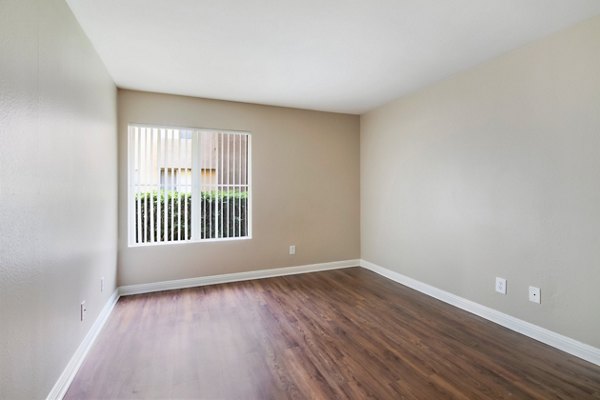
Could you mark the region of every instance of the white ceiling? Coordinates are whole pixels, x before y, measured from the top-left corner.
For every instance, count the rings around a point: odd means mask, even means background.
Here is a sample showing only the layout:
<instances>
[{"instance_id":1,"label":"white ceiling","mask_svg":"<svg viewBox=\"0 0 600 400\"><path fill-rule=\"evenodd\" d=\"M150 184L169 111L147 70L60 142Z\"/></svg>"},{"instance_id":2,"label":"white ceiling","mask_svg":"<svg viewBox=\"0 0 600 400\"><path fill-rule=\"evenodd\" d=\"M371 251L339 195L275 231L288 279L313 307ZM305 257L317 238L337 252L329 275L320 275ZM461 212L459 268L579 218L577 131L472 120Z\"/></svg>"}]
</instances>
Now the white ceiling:
<instances>
[{"instance_id":1,"label":"white ceiling","mask_svg":"<svg viewBox=\"0 0 600 400\"><path fill-rule=\"evenodd\" d=\"M600 0L261 0L66 0L103 60L117 85L123 88L327 111L361 113L511 49L600 13Z\"/></svg>"}]
</instances>

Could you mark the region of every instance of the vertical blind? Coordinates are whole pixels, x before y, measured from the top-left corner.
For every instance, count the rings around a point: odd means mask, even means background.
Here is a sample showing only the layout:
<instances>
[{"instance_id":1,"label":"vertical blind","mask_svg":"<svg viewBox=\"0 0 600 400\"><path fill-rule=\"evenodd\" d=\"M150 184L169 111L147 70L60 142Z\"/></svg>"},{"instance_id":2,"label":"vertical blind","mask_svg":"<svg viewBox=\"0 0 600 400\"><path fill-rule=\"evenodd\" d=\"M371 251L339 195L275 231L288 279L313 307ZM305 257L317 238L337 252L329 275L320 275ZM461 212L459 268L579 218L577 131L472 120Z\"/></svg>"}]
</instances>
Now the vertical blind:
<instances>
[{"instance_id":1,"label":"vertical blind","mask_svg":"<svg viewBox=\"0 0 600 400\"><path fill-rule=\"evenodd\" d=\"M130 125L128 129L129 151L129 244L163 243L215 239L250 237L250 137L249 133L185 128L177 128Z\"/></svg>"}]
</instances>

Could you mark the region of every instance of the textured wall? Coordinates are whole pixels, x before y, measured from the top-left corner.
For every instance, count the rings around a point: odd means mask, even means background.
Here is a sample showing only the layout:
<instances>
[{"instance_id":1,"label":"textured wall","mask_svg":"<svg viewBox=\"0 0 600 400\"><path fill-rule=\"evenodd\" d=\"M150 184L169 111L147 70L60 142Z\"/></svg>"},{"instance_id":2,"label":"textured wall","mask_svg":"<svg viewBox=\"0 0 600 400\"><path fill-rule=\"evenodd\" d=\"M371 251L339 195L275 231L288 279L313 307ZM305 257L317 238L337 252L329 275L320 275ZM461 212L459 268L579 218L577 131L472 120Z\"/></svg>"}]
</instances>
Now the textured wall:
<instances>
[{"instance_id":1,"label":"textured wall","mask_svg":"<svg viewBox=\"0 0 600 400\"><path fill-rule=\"evenodd\" d=\"M600 16L544 39L375 110L361 117L361 220L362 258L453 293L595 346L600 347L600 176ZM527 301L528 285L542 287L541 306ZM495 276L508 278L508 296L494 293Z\"/></svg>"},{"instance_id":2,"label":"textured wall","mask_svg":"<svg viewBox=\"0 0 600 400\"><path fill-rule=\"evenodd\" d=\"M124 285L325 262L359 258L360 249L359 206L359 116L299 110L149 93L119 90L120 176L120 206L119 284ZM253 200L253 238L249 240L178 244L127 248L127 165L126 155L127 124L131 122L152 124L251 131L252 136ZM297 245L296 256L287 255L289 244Z\"/></svg>"},{"instance_id":3,"label":"textured wall","mask_svg":"<svg viewBox=\"0 0 600 400\"><path fill-rule=\"evenodd\" d=\"M45 398L116 286L117 190L116 90L104 67L63 0L1 0L0 5L0 332L0 399L24 399ZM88 306L87 321L79 322L79 303L85 299ZM100 293L100 276L105 276L105 291Z\"/></svg>"}]
</instances>

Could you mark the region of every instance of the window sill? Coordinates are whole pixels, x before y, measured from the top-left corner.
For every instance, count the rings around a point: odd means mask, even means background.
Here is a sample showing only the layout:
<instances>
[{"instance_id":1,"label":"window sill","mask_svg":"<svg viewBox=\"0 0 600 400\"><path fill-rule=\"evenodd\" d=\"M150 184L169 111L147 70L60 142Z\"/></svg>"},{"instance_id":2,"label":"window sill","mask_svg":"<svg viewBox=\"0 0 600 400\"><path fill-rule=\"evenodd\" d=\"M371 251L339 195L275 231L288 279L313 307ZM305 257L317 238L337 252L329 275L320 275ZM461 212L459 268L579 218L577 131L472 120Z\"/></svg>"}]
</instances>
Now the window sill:
<instances>
[{"instance_id":1,"label":"window sill","mask_svg":"<svg viewBox=\"0 0 600 400\"><path fill-rule=\"evenodd\" d=\"M251 240L253 236L246 236L248 237L225 238L204 239L198 240L178 241L158 242L146 243L132 244L128 244L127 248L139 248L146 247L182 245L197 244L209 243L220 242L225 242L242 241Z\"/></svg>"}]
</instances>

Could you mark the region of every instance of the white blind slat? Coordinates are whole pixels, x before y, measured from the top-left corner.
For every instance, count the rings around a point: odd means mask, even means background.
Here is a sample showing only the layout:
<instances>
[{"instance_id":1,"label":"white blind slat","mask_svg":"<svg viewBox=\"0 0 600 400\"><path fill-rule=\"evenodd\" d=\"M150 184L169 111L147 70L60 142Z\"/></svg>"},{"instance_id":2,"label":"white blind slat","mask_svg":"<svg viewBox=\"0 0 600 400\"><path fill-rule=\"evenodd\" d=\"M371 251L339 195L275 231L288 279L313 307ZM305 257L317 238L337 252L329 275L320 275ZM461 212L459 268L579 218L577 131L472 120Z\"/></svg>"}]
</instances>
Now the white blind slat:
<instances>
[{"instance_id":1,"label":"white blind slat","mask_svg":"<svg viewBox=\"0 0 600 400\"><path fill-rule=\"evenodd\" d=\"M162 147L162 134L160 129L156 129L157 143L157 164L155 169L156 177L158 181L157 196L156 225L156 239L159 243L162 241L161 230L161 221L162 211L161 213L162 202L161 200L162 196L160 184L162 155L161 153Z\"/></svg>"},{"instance_id":2,"label":"white blind slat","mask_svg":"<svg viewBox=\"0 0 600 400\"><path fill-rule=\"evenodd\" d=\"M223 175L221 172L220 177L220 181L217 182L221 185L218 187L219 193L220 221L220 232L219 237L222 238L223 236L223 225L224 209L223 204L224 206L223 199L224 201L223 192L224 192L223 187ZM219 164L220 171L223 171L223 134L219 132L219 136L220 158L220 166Z\"/></svg>"},{"instance_id":3,"label":"white blind slat","mask_svg":"<svg viewBox=\"0 0 600 400\"><path fill-rule=\"evenodd\" d=\"M143 215L142 236L142 240L144 243L148 240L146 239L147 233L147 200L145 195L146 189L147 179L146 175L147 161L147 140L146 129L142 129L143 145L142 159L143 161L141 177L142 186L141 187L143 196Z\"/></svg>"},{"instance_id":4,"label":"white blind slat","mask_svg":"<svg viewBox=\"0 0 600 400\"><path fill-rule=\"evenodd\" d=\"M136 150L135 160L134 183L135 181L134 191L137 202L136 212L135 212L137 220L136 229L137 227L136 243L141 243L141 231L142 227L141 212L141 200L139 194L140 175L141 169L141 146L140 133L137 127L134 130L135 141L134 145Z\"/></svg>"},{"instance_id":5,"label":"white blind slat","mask_svg":"<svg viewBox=\"0 0 600 400\"><path fill-rule=\"evenodd\" d=\"M227 152L228 156L227 167L227 181L228 185L227 190L228 194L227 203L227 237L230 237L231 223L231 188L230 184L232 184L231 165L232 161L231 152L230 145L231 147L231 135L227 139Z\"/></svg>"},{"instance_id":6,"label":"white blind slat","mask_svg":"<svg viewBox=\"0 0 600 400\"><path fill-rule=\"evenodd\" d=\"M155 130L155 129L149 129L150 138L150 142L149 161L148 171L149 179L149 184L147 192L149 193L150 212L149 219L150 238L150 242L154 242L154 223L155 225L154 216L154 209L153 192L154 186L153 187L154 177L153 178L154 167L153 163L154 159Z\"/></svg>"}]
</instances>

